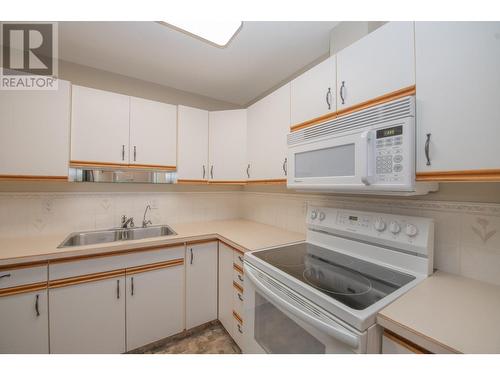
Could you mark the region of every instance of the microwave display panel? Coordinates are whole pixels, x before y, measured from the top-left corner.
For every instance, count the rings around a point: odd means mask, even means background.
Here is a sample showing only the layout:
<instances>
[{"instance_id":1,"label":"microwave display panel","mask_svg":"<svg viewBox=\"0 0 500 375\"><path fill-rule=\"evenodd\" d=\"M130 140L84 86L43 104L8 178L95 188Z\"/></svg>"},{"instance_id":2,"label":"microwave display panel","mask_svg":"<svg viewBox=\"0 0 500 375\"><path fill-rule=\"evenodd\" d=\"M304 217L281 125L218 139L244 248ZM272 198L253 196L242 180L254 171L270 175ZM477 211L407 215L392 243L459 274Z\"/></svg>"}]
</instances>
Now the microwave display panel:
<instances>
[{"instance_id":1,"label":"microwave display panel","mask_svg":"<svg viewBox=\"0 0 500 375\"><path fill-rule=\"evenodd\" d=\"M378 139L382 138L395 136L404 134L403 133L403 125L398 125L400 126L396 126L377 130L376 134L376 138Z\"/></svg>"}]
</instances>

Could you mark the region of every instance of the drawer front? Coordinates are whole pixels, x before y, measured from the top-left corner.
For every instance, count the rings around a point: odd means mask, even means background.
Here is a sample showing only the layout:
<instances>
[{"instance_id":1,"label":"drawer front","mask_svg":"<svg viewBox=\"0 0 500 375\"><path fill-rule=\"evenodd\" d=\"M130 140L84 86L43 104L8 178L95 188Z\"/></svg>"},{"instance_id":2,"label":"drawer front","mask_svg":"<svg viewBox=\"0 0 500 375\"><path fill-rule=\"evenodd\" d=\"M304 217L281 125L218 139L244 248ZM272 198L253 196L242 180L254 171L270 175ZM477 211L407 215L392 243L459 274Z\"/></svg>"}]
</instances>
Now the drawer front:
<instances>
[{"instance_id":1,"label":"drawer front","mask_svg":"<svg viewBox=\"0 0 500 375\"><path fill-rule=\"evenodd\" d=\"M74 261L67 261L59 263L49 264L49 280L53 280L108 271L127 268L181 258L184 259L184 245L148 251L139 251L122 255L118 255L106 256Z\"/></svg>"},{"instance_id":2,"label":"drawer front","mask_svg":"<svg viewBox=\"0 0 500 375\"><path fill-rule=\"evenodd\" d=\"M382 339L382 354L425 354L429 352L424 349L419 347L412 343L395 335L388 331L384 331Z\"/></svg>"},{"instance_id":3,"label":"drawer front","mask_svg":"<svg viewBox=\"0 0 500 375\"><path fill-rule=\"evenodd\" d=\"M237 265L243 269L243 258L245 256L241 253L235 250L233 252L233 263Z\"/></svg>"},{"instance_id":4,"label":"drawer front","mask_svg":"<svg viewBox=\"0 0 500 375\"><path fill-rule=\"evenodd\" d=\"M233 307L235 312L241 317L243 316L244 306L244 302L243 290L241 289L237 286L233 285Z\"/></svg>"},{"instance_id":5,"label":"drawer front","mask_svg":"<svg viewBox=\"0 0 500 375\"><path fill-rule=\"evenodd\" d=\"M0 271L0 289L8 288L13 287L47 281L47 265L42 265L34 267L26 268L16 268L4 270Z\"/></svg>"},{"instance_id":6,"label":"drawer front","mask_svg":"<svg viewBox=\"0 0 500 375\"><path fill-rule=\"evenodd\" d=\"M237 284L243 288L244 286L244 274L242 273L234 267L233 268L233 282Z\"/></svg>"}]
</instances>

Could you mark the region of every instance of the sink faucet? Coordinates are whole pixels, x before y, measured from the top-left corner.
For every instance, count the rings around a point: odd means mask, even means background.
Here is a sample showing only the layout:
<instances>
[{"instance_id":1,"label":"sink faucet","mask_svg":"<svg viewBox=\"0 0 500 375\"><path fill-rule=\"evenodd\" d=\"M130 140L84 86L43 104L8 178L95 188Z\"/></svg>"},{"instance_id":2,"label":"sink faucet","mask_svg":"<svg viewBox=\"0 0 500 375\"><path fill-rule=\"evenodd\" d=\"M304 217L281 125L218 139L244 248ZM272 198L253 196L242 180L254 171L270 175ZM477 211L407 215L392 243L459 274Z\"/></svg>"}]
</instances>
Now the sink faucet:
<instances>
[{"instance_id":1,"label":"sink faucet","mask_svg":"<svg viewBox=\"0 0 500 375\"><path fill-rule=\"evenodd\" d=\"M133 217L127 218L127 216L125 215L122 216L121 227L124 228L132 228L135 226Z\"/></svg>"},{"instance_id":2,"label":"sink faucet","mask_svg":"<svg viewBox=\"0 0 500 375\"><path fill-rule=\"evenodd\" d=\"M146 228L148 224L152 224L152 221L148 219L149 220L146 220L146 216L148 209L151 210L151 208L149 204L148 204L145 209L143 218L142 227L145 228Z\"/></svg>"}]
</instances>

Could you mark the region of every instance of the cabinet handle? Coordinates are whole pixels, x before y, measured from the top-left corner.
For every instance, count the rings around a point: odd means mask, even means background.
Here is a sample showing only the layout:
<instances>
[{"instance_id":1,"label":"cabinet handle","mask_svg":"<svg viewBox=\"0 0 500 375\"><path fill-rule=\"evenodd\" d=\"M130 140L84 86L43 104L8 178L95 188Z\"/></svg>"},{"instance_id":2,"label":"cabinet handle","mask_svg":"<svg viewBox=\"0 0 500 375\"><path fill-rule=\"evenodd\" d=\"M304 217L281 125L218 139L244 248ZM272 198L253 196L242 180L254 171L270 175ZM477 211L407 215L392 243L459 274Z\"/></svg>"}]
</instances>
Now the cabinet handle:
<instances>
[{"instance_id":1,"label":"cabinet handle","mask_svg":"<svg viewBox=\"0 0 500 375\"><path fill-rule=\"evenodd\" d=\"M329 87L327 92L326 95L326 101L328 108L328 110L331 110L331 88Z\"/></svg>"},{"instance_id":2,"label":"cabinet handle","mask_svg":"<svg viewBox=\"0 0 500 375\"><path fill-rule=\"evenodd\" d=\"M282 168L283 168L284 175L287 176L287 158L285 157Z\"/></svg>"},{"instance_id":3,"label":"cabinet handle","mask_svg":"<svg viewBox=\"0 0 500 375\"><path fill-rule=\"evenodd\" d=\"M39 306L39 296L37 293L35 301L35 308L37 318L39 315L40 317Z\"/></svg>"},{"instance_id":4,"label":"cabinet handle","mask_svg":"<svg viewBox=\"0 0 500 375\"><path fill-rule=\"evenodd\" d=\"M134 163L136 160L136 156L137 152L136 151L136 146L134 146Z\"/></svg>"},{"instance_id":5,"label":"cabinet handle","mask_svg":"<svg viewBox=\"0 0 500 375\"><path fill-rule=\"evenodd\" d=\"M239 274L237 275L239 280L242 282L244 282L243 277Z\"/></svg>"},{"instance_id":6,"label":"cabinet handle","mask_svg":"<svg viewBox=\"0 0 500 375\"><path fill-rule=\"evenodd\" d=\"M243 302L243 299L240 293L238 293L238 296L239 300Z\"/></svg>"},{"instance_id":7,"label":"cabinet handle","mask_svg":"<svg viewBox=\"0 0 500 375\"><path fill-rule=\"evenodd\" d=\"M11 277L11 274L3 274L5 275L0 275L0 279L5 278Z\"/></svg>"},{"instance_id":8,"label":"cabinet handle","mask_svg":"<svg viewBox=\"0 0 500 375\"><path fill-rule=\"evenodd\" d=\"M248 179L249 177L250 179L250 173L249 172L250 168L250 164L248 164L247 167L246 171Z\"/></svg>"},{"instance_id":9,"label":"cabinet handle","mask_svg":"<svg viewBox=\"0 0 500 375\"><path fill-rule=\"evenodd\" d=\"M213 179L213 170L214 166L212 164L210 171L211 179Z\"/></svg>"},{"instance_id":10,"label":"cabinet handle","mask_svg":"<svg viewBox=\"0 0 500 375\"><path fill-rule=\"evenodd\" d=\"M205 179L206 173L206 169L204 164L203 166L203 179Z\"/></svg>"},{"instance_id":11,"label":"cabinet handle","mask_svg":"<svg viewBox=\"0 0 500 375\"><path fill-rule=\"evenodd\" d=\"M133 297L134 293L134 279L132 276L131 281L131 294Z\"/></svg>"},{"instance_id":12,"label":"cabinet handle","mask_svg":"<svg viewBox=\"0 0 500 375\"><path fill-rule=\"evenodd\" d=\"M122 145L122 161L126 160L124 159L125 157L125 145Z\"/></svg>"},{"instance_id":13,"label":"cabinet handle","mask_svg":"<svg viewBox=\"0 0 500 375\"><path fill-rule=\"evenodd\" d=\"M117 286L116 291L117 295L117 299L120 299L120 280L117 280Z\"/></svg>"},{"instance_id":14,"label":"cabinet handle","mask_svg":"<svg viewBox=\"0 0 500 375\"><path fill-rule=\"evenodd\" d=\"M237 324L238 330L242 335L243 333L243 332L241 328L241 325L239 324Z\"/></svg>"},{"instance_id":15,"label":"cabinet handle","mask_svg":"<svg viewBox=\"0 0 500 375\"><path fill-rule=\"evenodd\" d=\"M238 259L241 260L239 261L243 263L243 258L239 255L238 254Z\"/></svg>"},{"instance_id":16,"label":"cabinet handle","mask_svg":"<svg viewBox=\"0 0 500 375\"><path fill-rule=\"evenodd\" d=\"M193 250L194 249L190 248L190 263L192 266L194 257L193 254Z\"/></svg>"},{"instance_id":17,"label":"cabinet handle","mask_svg":"<svg viewBox=\"0 0 500 375\"><path fill-rule=\"evenodd\" d=\"M431 165L430 156L430 152L429 147L430 149L430 143L431 133L427 133L426 136L427 138L425 144L425 151L426 161L427 159L426 165L429 166Z\"/></svg>"},{"instance_id":18,"label":"cabinet handle","mask_svg":"<svg viewBox=\"0 0 500 375\"><path fill-rule=\"evenodd\" d=\"M343 104L345 104L344 92L345 86L345 81L342 81L341 87L340 90L340 95L342 103Z\"/></svg>"}]
</instances>

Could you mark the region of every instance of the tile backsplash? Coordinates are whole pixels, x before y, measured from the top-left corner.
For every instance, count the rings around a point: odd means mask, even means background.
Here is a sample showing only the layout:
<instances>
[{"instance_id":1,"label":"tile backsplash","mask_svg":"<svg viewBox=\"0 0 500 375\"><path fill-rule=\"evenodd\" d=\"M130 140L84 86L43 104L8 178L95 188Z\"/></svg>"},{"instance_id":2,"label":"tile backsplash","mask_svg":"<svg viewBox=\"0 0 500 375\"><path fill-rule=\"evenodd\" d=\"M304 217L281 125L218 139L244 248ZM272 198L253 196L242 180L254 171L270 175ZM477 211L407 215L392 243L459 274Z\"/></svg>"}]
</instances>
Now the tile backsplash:
<instances>
[{"instance_id":1,"label":"tile backsplash","mask_svg":"<svg viewBox=\"0 0 500 375\"><path fill-rule=\"evenodd\" d=\"M155 224L165 223L173 225L177 223L241 218L256 221L294 231L305 233L305 216L307 205L320 205L434 218L436 224L434 267L441 270L500 285L500 204L435 201L420 199L395 199L368 197L354 197L289 193L238 191L217 192L150 192L146 193L118 192L97 192L0 193L0 237L21 237L57 234L64 235L74 231L100 229L118 226L122 215L134 216L136 225L141 224L145 206L149 203L153 208L148 215Z\"/></svg>"}]
</instances>

